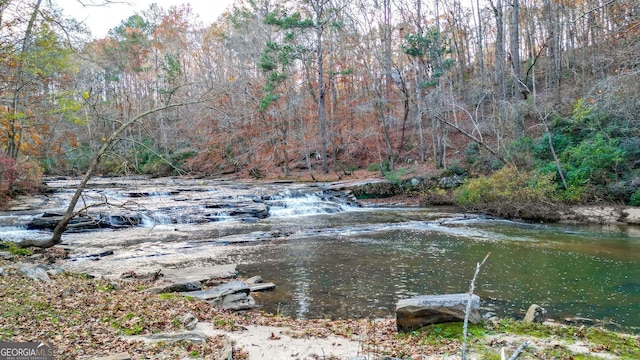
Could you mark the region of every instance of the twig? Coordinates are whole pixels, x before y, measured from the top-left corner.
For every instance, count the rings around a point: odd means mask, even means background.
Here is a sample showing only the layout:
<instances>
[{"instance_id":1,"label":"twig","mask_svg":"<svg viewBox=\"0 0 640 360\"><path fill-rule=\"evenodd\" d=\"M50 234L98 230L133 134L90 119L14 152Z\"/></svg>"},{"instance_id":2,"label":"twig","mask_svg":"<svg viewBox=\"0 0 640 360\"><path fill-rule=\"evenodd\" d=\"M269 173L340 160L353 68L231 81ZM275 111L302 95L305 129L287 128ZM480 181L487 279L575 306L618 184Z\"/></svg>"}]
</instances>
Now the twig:
<instances>
[{"instance_id":1,"label":"twig","mask_svg":"<svg viewBox=\"0 0 640 360\"><path fill-rule=\"evenodd\" d=\"M469 317L471 310L472 299L475 286L475 282L478 275L481 267L487 260L491 253L489 252L485 257L481 263L477 263L476 269L470 285L469 295L466 308L463 329L463 334L462 351L461 349L462 355L462 359L467 360L466 353L467 334Z\"/></svg>"},{"instance_id":2,"label":"twig","mask_svg":"<svg viewBox=\"0 0 640 360\"><path fill-rule=\"evenodd\" d=\"M516 360L517 358L528 345L528 342L526 341L521 344L508 360ZM502 348L501 351L501 360L507 360L506 357L505 352L505 348Z\"/></svg>"},{"instance_id":3,"label":"twig","mask_svg":"<svg viewBox=\"0 0 640 360\"><path fill-rule=\"evenodd\" d=\"M610 1L594 8L588 10L579 16L575 19L570 22L574 23L577 22L577 21L593 12L594 12L603 8L615 2L615 0L610 0Z\"/></svg>"}]
</instances>

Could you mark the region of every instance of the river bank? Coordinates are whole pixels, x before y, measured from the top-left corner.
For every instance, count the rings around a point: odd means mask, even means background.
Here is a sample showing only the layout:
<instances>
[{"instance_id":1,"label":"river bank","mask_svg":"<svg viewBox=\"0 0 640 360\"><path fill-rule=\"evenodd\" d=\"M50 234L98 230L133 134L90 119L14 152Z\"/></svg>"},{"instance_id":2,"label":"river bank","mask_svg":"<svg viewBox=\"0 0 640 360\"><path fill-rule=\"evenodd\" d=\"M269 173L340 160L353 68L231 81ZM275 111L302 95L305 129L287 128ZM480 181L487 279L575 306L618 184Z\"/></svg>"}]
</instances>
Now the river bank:
<instances>
[{"instance_id":1,"label":"river bank","mask_svg":"<svg viewBox=\"0 0 640 360\"><path fill-rule=\"evenodd\" d=\"M394 319L326 320L298 320L256 312L236 313L222 311L205 302L172 294L153 294L143 291L153 285L151 279L93 279L81 274L59 274L51 277L51 282L37 281L20 275L13 265L39 259L50 267L63 262L55 248L34 255L3 255L0 259L0 292L2 299L0 325L0 339L4 341L41 341L53 343L56 359L95 359L111 356L107 359L171 359L194 358L219 359L379 359L385 356L401 359L451 359L460 357L461 324L433 325L408 334L397 334ZM526 324L509 320L494 320L470 328L470 359L496 359L503 348L510 355L526 340L530 346L521 354L520 359L569 358L627 359L640 357L640 337L607 332L593 327L572 327L555 324ZM182 320L185 314L192 314L200 323L192 330L186 330ZM163 341L148 341L152 336Z\"/></svg>"},{"instance_id":2,"label":"river bank","mask_svg":"<svg viewBox=\"0 0 640 360\"><path fill-rule=\"evenodd\" d=\"M461 213L458 209L420 208L407 196L360 200L363 207L348 205L333 193L354 185L349 183L313 184L251 183L174 179L138 180L104 179L87 195L128 206L126 216L138 221L139 225L68 233L63 246L0 263L6 269L0 292L6 301L2 338L31 339L56 336L69 358L90 358L125 351L133 358L182 358L221 353L231 340L237 342L235 358L255 358L262 350L277 353L281 358L313 358L374 359L383 354L403 359L438 359L459 355L461 326L438 326L409 334L397 334L394 319L389 317L397 298L416 293L464 292L468 287L468 272L489 250L493 254L477 288L490 302L519 318L520 310L534 302L555 307L553 315L557 320L595 307L604 311L583 316L601 320L614 315L614 321L633 319L635 279L633 237L618 237L608 243L612 231L591 228L526 224ZM263 275L279 289L270 312L279 316L251 312L241 315L212 309L211 305L170 294L151 296L143 291L154 284L146 276L161 268L195 267L208 265L242 264L241 276ZM503 346L510 354L526 339L536 345L523 358L567 358L580 352L571 346L578 341L580 350L622 358L632 353L613 339L590 333L605 322L594 321L586 327L527 327L507 319L472 328L472 348L476 358L494 358ZM138 341L128 336L184 331L180 318L188 311L198 318L201 332L195 344L127 345ZM53 285L28 283L11 269L12 264L25 261L58 264L72 274L52 278ZM48 210L57 211L74 182L61 181L57 195L45 201ZM40 211L36 208L18 211L6 219L23 221ZM593 217L617 219L610 210L595 208ZM601 307L584 300L588 291L594 297L606 296ZM47 252L64 248L72 259L59 259ZM288 318L343 318L352 320L303 320ZM256 295L258 302L265 300L272 294ZM105 211L123 211L123 205ZM66 307L82 309L70 314ZM37 330L42 324L54 330Z\"/></svg>"}]
</instances>

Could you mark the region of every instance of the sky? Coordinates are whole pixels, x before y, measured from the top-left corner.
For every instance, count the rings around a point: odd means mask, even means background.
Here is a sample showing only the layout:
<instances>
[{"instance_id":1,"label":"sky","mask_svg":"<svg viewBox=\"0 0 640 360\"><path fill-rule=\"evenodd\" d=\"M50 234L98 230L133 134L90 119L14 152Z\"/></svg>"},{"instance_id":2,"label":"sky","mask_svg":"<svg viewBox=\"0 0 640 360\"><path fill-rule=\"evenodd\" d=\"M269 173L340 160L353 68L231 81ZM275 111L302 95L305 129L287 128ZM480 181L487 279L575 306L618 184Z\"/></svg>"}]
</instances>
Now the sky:
<instances>
[{"instance_id":1,"label":"sky","mask_svg":"<svg viewBox=\"0 0 640 360\"><path fill-rule=\"evenodd\" d=\"M109 29L116 27L123 20L136 13L147 9L151 3L156 3L162 8L166 9L174 5L178 6L183 4L190 3L194 13L199 15L199 20L206 24L209 24L216 20L230 5L235 0L114 0L115 3L107 6L82 6L81 2L85 4L90 3L99 3L99 0L56 0L55 3L63 9L65 15L84 21L91 31L93 36L97 38L106 36Z\"/></svg>"}]
</instances>

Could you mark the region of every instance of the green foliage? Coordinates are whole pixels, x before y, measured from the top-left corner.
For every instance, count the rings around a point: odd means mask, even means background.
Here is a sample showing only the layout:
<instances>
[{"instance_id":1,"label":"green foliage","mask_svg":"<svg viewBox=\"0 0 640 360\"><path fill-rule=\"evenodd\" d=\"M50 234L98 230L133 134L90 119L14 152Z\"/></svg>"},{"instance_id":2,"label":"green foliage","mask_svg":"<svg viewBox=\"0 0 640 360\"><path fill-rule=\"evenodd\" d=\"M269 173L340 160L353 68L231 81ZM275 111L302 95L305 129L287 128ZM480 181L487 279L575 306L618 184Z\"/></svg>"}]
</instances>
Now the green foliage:
<instances>
[{"instance_id":1,"label":"green foliage","mask_svg":"<svg viewBox=\"0 0 640 360\"><path fill-rule=\"evenodd\" d=\"M387 170L383 170L384 175L387 180L394 184L400 184L402 183L402 179L405 175L407 170L403 168L399 168L399 169L392 171Z\"/></svg>"},{"instance_id":2,"label":"green foliage","mask_svg":"<svg viewBox=\"0 0 640 360\"><path fill-rule=\"evenodd\" d=\"M592 107L585 106L584 99L580 98L574 103L572 115L572 119L578 124L583 124L592 111Z\"/></svg>"},{"instance_id":3,"label":"green foliage","mask_svg":"<svg viewBox=\"0 0 640 360\"><path fill-rule=\"evenodd\" d=\"M168 175L172 173L173 169L172 164L169 163L168 156L165 156L164 151L154 144L154 141L150 139L145 139L137 143L134 152L136 168L137 172L157 176Z\"/></svg>"},{"instance_id":4,"label":"green foliage","mask_svg":"<svg viewBox=\"0 0 640 360\"><path fill-rule=\"evenodd\" d=\"M162 66L163 70L166 75L166 79L168 83L174 83L183 73L182 66L180 63L179 55L169 54L165 54L165 60Z\"/></svg>"},{"instance_id":5,"label":"green foliage","mask_svg":"<svg viewBox=\"0 0 640 360\"><path fill-rule=\"evenodd\" d=\"M18 256L28 256L32 255L32 252L28 249L19 247L15 243L7 241L0 241L0 250L5 251L7 251L12 254Z\"/></svg>"},{"instance_id":6,"label":"green foliage","mask_svg":"<svg viewBox=\"0 0 640 360\"><path fill-rule=\"evenodd\" d=\"M372 172L380 172L389 171L389 164L386 160L382 162L369 164L366 169L367 171Z\"/></svg>"},{"instance_id":7,"label":"green foliage","mask_svg":"<svg viewBox=\"0 0 640 360\"><path fill-rule=\"evenodd\" d=\"M465 159L468 164L471 165L471 168L481 173L489 173L496 170L502 168L504 164L498 159L494 156L482 148L475 142L471 142L466 145L465 151Z\"/></svg>"},{"instance_id":8,"label":"green foliage","mask_svg":"<svg viewBox=\"0 0 640 360\"><path fill-rule=\"evenodd\" d=\"M610 353L626 359L634 359L640 357L640 349L637 337L620 334L597 327L550 326L536 323L528 323L507 319L503 319L495 325L491 332L512 334L540 338L552 338L569 343L572 343L579 339L584 342L592 349L596 349L596 351ZM559 349L548 349L544 351L549 355L554 355L558 358L567 358L580 359L567 349L561 348ZM584 359L590 359L594 357L585 356Z\"/></svg>"},{"instance_id":9,"label":"green foliage","mask_svg":"<svg viewBox=\"0 0 640 360\"><path fill-rule=\"evenodd\" d=\"M482 212L501 217L531 219L546 218L550 216L554 216L553 212L545 213L554 209L549 204L557 201L556 186L554 175L531 172L519 171L514 167L506 167L487 177L483 177L467 180L464 185L457 189L454 194L455 201L462 207L469 210Z\"/></svg>"},{"instance_id":10,"label":"green foliage","mask_svg":"<svg viewBox=\"0 0 640 360\"><path fill-rule=\"evenodd\" d=\"M50 113L61 116L64 119L76 125L87 125L87 120L86 116L81 115L80 112L83 108L84 102L77 99L77 92L60 92L54 95L54 100L57 106Z\"/></svg>"},{"instance_id":11,"label":"green foliage","mask_svg":"<svg viewBox=\"0 0 640 360\"><path fill-rule=\"evenodd\" d=\"M637 191L632 194L630 200L629 204L633 206L640 206L640 189L637 190Z\"/></svg>"},{"instance_id":12,"label":"green foliage","mask_svg":"<svg viewBox=\"0 0 640 360\"><path fill-rule=\"evenodd\" d=\"M298 12L289 15L285 10L279 9L268 14L264 21L265 24L273 26L280 30L282 39L278 42L272 41L267 41L264 48L258 64L259 68L264 72L269 73L263 90L264 94L259 106L260 111L265 111L269 106L280 98L278 91L278 87L287 79L287 69L297 60L302 60L309 51L308 48L297 43L297 35L314 26L314 22L310 19L302 19L302 15Z\"/></svg>"},{"instance_id":13,"label":"green foliage","mask_svg":"<svg viewBox=\"0 0 640 360\"><path fill-rule=\"evenodd\" d=\"M616 139L605 139L602 134L598 134L592 139L586 139L576 146L569 148L562 153L561 162L567 166L566 178L570 185L585 185L589 182L593 182L599 184L604 184L614 179L618 175L617 171L620 164L624 159L625 155L623 151L619 148L619 141Z\"/></svg>"},{"instance_id":14,"label":"green foliage","mask_svg":"<svg viewBox=\"0 0 640 360\"><path fill-rule=\"evenodd\" d=\"M82 145L69 150L65 152L65 158L61 161L65 162L70 169L75 172L82 172L86 170L92 158L93 152L92 147L88 144L82 144ZM56 162L59 167L61 164L55 160L51 160L55 164ZM51 171L48 167L46 171Z\"/></svg>"},{"instance_id":15,"label":"green foliage","mask_svg":"<svg viewBox=\"0 0 640 360\"><path fill-rule=\"evenodd\" d=\"M550 124L550 133L544 133L536 139L520 139L513 144L511 157L518 166L555 177L560 200L569 203L602 200L629 202L636 189L634 185L635 177L629 174L635 174L640 163L640 139L628 124L617 121L595 107L587 104L582 98L574 103L571 118L555 117ZM566 189L562 183L557 164L549 144L550 138L566 182Z\"/></svg>"},{"instance_id":16,"label":"green foliage","mask_svg":"<svg viewBox=\"0 0 640 360\"><path fill-rule=\"evenodd\" d=\"M412 337L419 345L430 345L434 347L446 346L451 343L452 340L458 340L462 338L463 330L463 323L459 322L454 322L450 323L446 323L430 325L406 334L399 334L399 338ZM480 324L478 325L470 324L468 330L468 335L472 337L481 337L485 335L485 331L484 326Z\"/></svg>"},{"instance_id":17,"label":"green foliage","mask_svg":"<svg viewBox=\"0 0 640 360\"><path fill-rule=\"evenodd\" d=\"M423 88L428 88L437 85L439 78L443 76L448 69L452 67L456 62L452 59L444 59L443 56L451 51L448 39L444 37L435 27L429 27L422 34L408 33L405 35L404 42L401 47L403 52L411 57L416 57L421 59L426 62L430 72L430 77L419 85Z\"/></svg>"},{"instance_id":18,"label":"green foliage","mask_svg":"<svg viewBox=\"0 0 640 360\"><path fill-rule=\"evenodd\" d=\"M127 335L137 335L141 334L144 330L146 326L146 321L140 316L138 316L134 313L127 313L127 314L117 319L112 319L110 322L112 327L116 328L121 333Z\"/></svg>"},{"instance_id":19,"label":"green foliage","mask_svg":"<svg viewBox=\"0 0 640 360\"><path fill-rule=\"evenodd\" d=\"M275 11L268 14L264 20L265 24L271 25L283 29L301 29L308 28L314 26L313 20L309 19L302 19L302 15L298 12L288 15L286 11L281 9L282 10Z\"/></svg>"}]
</instances>

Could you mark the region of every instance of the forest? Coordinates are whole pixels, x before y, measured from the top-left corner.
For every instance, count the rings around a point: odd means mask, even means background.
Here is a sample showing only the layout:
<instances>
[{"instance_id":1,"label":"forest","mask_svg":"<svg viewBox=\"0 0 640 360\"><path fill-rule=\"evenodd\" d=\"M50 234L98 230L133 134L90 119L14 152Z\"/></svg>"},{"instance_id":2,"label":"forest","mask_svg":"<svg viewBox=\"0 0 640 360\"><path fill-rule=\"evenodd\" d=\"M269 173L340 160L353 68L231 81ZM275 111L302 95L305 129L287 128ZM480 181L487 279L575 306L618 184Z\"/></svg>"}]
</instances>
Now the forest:
<instances>
[{"instance_id":1,"label":"forest","mask_svg":"<svg viewBox=\"0 0 640 360\"><path fill-rule=\"evenodd\" d=\"M457 203L472 209L487 209L506 202L525 202L541 209L551 203L579 203L601 201L640 206L640 2L633 0L238 0L212 24L204 24L188 5L164 8L154 4L141 13L123 14L122 22L103 38L93 38L84 24L68 16L52 0L4 0L0 2L0 192L3 204L11 196L37 190L43 175L82 176L96 159L98 175L134 174L207 176L230 175L259 179L270 178L321 180L379 175L391 180L445 173L468 177L454 195Z\"/></svg>"}]
</instances>

